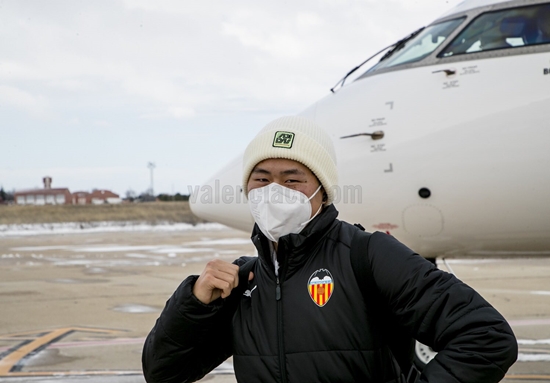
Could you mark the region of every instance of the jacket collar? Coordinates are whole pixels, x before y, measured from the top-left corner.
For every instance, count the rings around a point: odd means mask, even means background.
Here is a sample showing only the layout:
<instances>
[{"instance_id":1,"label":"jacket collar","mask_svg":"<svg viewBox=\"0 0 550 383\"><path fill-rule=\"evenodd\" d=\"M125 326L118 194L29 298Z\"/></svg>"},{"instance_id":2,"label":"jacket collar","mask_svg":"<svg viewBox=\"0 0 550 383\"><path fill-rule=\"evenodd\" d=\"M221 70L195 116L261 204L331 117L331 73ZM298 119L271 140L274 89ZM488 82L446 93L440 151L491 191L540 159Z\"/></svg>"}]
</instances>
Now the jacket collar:
<instances>
[{"instance_id":1,"label":"jacket collar","mask_svg":"<svg viewBox=\"0 0 550 383\"><path fill-rule=\"evenodd\" d=\"M332 203L329 207L324 207L317 217L315 217L299 234L290 234L280 237L278 244L277 257L280 267L279 273L282 277L287 270L290 273L306 261L315 250L316 246L320 241L330 230L335 225L337 221L338 212ZM255 223L251 238L258 251L259 257L269 268L273 269L269 241Z\"/></svg>"}]
</instances>

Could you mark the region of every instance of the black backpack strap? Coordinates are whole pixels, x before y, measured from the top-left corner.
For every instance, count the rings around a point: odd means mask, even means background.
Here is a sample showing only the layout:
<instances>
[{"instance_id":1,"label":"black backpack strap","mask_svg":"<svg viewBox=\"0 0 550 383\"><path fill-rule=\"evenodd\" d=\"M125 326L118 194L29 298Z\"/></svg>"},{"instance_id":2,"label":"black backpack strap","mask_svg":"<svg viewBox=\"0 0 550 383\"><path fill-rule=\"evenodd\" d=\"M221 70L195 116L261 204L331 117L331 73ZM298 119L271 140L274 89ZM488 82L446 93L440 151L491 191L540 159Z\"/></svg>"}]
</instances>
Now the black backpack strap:
<instances>
[{"instance_id":1,"label":"black backpack strap","mask_svg":"<svg viewBox=\"0 0 550 383\"><path fill-rule=\"evenodd\" d=\"M238 290L244 292L247 288L249 283L248 278L250 272L254 270L256 263L259 259L256 257L242 257L246 259L245 263L239 266L239 283Z\"/></svg>"},{"instance_id":2,"label":"black backpack strap","mask_svg":"<svg viewBox=\"0 0 550 383\"><path fill-rule=\"evenodd\" d=\"M241 298L243 294L247 289L249 284L248 278L250 271L253 271L255 266L258 259L257 257L242 257L237 260L236 264L239 265L239 284L224 301L224 304L229 312L233 312L236 310Z\"/></svg>"},{"instance_id":3,"label":"black backpack strap","mask_svg":"<svg viewBox=\"0 0 550 383\"><path fill-rule=\"evenodd\" d=\"M354 225L361 230L356 230L351 242L350 254L353 271L365 302L374 305L372 309L368 310L369 315L375 314L373 321L375 325L379 328L382 340L387 344L400 367L403 373L409 376L410 381L415 381L419 378L413 373L413 369L416 371L413 361L414 357L415 340L396 324L390 312L382 298L374 281L372 270L368 255L368 249L371 237L371 233L365 232L363 227L359 224Z\"/></svg>"},{"instance_id":4,"label":"black backpack strap","mask_svg":"<svg viewBox=\"0 0 550 383\"><path fill-rule=\"evenodd\" d=\"M365 232L363 227L359 224L354 224L362 231L356 231L352 239L351 246L351 262L356 279L361 289L361 293L365 296L369 292L376 291L376 285L375 287L371 266L367 254L371 233Z\"/></svg>"}]
</instances>

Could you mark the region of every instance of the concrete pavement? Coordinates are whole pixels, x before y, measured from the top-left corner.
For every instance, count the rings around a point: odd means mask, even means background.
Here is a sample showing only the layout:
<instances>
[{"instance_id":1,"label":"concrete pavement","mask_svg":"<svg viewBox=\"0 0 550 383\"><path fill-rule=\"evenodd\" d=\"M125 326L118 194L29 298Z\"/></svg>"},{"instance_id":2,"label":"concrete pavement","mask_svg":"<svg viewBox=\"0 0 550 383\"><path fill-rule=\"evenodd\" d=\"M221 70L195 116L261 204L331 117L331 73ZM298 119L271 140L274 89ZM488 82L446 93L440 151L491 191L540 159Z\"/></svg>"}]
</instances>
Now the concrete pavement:
<instances>
[{"instance_id":1,"label":"concrete pavement","mask_svg":"<svg viewBox=\"0 0 550 383\"><path fill-rule=\"evenodd\" d=\"M217 226L203 229L175 232L113 232L55 235L9 236L0 238L0 382L62 383L143 383L140 358L143 340L153 325L168 297L187 275L200 273L208 259L218 257L230 261L242 255L253 255L255 251L249 240L249 234ZM520 359L512 368L505 382L550 381L550 258L526 259L497 260L451 260L439 262L442 269L450 268L461 279L475 288L509 320L520 342ZM230 363L216 373L202 379L214 383L236 382L230 371Z\"/></svg>"}]
</instances>

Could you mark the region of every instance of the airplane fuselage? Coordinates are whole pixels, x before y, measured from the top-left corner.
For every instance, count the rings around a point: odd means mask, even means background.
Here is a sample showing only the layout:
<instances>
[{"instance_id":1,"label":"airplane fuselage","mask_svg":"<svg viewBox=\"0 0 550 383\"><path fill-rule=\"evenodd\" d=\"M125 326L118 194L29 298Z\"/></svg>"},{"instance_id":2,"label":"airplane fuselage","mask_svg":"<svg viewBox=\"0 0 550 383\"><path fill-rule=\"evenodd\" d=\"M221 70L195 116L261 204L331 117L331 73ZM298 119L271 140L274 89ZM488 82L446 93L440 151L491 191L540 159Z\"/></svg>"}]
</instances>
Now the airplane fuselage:
<instances>
[{"instance_id":1,"label":"airplane fuselage","mask_svg":"<svg viewBox=\"0 0 550 383\"><path fill-rule=\"evenodd\" d=\"M445 56L444 44L422 62L366 74L325 97L299 114L313 119L332 136L336 149L340 176L335 205L340 212L340 219L353 223L360 223L369 231L387 231L425 257L458 255L493 256L550 254L550 45L524 46ZM245 203L200 203L201 195L195 195L193 209L198 215L244 230L250 230L253 223ZM238 158L210 181L210 186L239 184L242 161ZM447 37L449 42L469 23L494 5L457 15L465 18L464 23ZM364 135L342 138L382 130L383 138L377 139ZM442 21L454 19L452 14Z\"/></svg>"}]
</instances>

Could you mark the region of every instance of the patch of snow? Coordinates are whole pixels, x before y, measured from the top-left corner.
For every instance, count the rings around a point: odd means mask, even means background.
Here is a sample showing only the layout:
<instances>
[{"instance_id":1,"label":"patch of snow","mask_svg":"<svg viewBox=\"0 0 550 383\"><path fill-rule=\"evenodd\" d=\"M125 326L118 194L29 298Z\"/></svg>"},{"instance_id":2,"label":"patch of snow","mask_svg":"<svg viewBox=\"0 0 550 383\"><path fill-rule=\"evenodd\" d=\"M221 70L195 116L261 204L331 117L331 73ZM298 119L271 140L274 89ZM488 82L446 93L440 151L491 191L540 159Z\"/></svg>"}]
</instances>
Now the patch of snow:
<instances>
[{"instance_id":1,"label":"patch of snow","mask_svg":"<svg viewBox=\"0 0 550 383\"><path fill-rule=\"evenodd\" d=\"M79 222L57 223L0 225L0 237L17 236L26 236L56 234L71 234L90 233L113 232L136 232L143 231L164 232L187 231L200 231L221 230L228 229L228 227L217 223L202 223L195 225L184 223L169 223L153 224L142 222L105 222Z\"/></svg>"}]
</instances>

